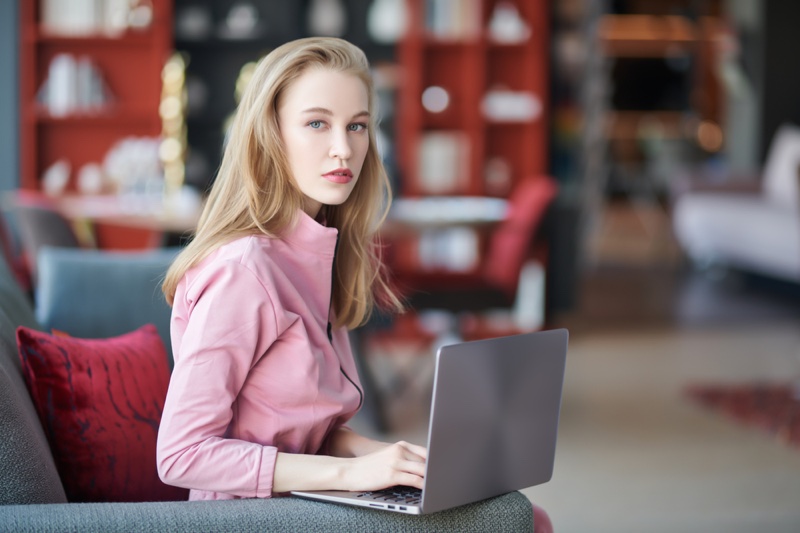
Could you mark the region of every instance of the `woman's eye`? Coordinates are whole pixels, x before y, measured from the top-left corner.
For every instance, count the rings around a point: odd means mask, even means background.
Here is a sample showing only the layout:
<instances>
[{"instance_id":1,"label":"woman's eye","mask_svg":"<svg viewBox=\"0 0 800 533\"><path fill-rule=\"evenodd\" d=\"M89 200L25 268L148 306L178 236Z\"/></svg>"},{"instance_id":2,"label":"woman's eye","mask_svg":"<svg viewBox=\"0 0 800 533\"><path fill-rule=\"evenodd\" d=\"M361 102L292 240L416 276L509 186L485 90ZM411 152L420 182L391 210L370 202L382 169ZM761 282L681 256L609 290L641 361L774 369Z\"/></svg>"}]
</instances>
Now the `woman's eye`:
<instances>
[{"instance_id":1,"label":"woman's eye","mask_svg":"<svg viewBox=\"0 0 800 533\"><path fill-rule=\"evenodd\" d=\"M366 124L362 123L356 123L348 125L348 128L350 131L357 132L363 131L367 128Z\"/></svg>"},{"instance_id":2,"label":"woman's eye","mask_svg":"<svg viewBox=\"0 0 800 533\"><path fill-rule=\"evenodd\" d=\"M318 120L314 120L316 121L311 121L309 124L309 126L315 129L318 129L322 127L322 122Z\"/></svg>"}]
</instances>

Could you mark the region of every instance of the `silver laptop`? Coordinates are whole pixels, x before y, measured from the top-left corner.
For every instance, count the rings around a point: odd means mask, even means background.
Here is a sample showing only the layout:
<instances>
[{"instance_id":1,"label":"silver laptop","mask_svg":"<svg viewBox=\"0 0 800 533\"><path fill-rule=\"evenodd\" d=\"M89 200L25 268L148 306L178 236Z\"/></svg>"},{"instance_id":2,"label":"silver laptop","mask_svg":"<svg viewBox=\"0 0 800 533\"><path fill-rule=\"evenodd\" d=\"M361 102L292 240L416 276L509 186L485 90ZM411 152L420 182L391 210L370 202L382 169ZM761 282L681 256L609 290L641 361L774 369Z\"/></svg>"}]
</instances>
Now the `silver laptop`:
<instances>
[{"instance_id":1,"label":"silver laptop","mask_svg":"<svg viewBox=\"0 0 800 533\"><path fill-rule=\"evenodd\" d=\"M566 328L443 346L438 349L427 444L428 454L423 491L408 496L404 486L383 491L361 492L333 491L293 491L296 496L410 514L432 513L547 482L552 477L568 340Z\"/></svg>"}]
</instances>

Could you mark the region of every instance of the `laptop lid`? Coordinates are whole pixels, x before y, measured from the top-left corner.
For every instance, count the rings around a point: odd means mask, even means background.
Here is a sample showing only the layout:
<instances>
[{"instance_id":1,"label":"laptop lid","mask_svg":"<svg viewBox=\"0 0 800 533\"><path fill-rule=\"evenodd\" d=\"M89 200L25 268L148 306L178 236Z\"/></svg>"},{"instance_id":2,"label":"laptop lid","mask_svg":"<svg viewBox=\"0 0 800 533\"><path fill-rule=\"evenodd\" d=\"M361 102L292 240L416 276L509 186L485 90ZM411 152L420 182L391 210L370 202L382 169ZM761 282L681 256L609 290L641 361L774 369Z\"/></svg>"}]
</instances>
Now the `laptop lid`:
<instances>
[{"instance_id":1,"label":"laptop lid","mask_svg":"<svg viewBox=\"0 0 800 533\"><path fill-rule=\"evenodd\" d=\"M559 329L443 346L437 353L428 436L428 455L422 500L419 505L396 504L393 499L367 492L329 491L292 491L294 496L413 514L430 513L473 502L546 482L552 477L568 340L567 329Z\"/></svg>"},{"instance_id":2,"label":"laptop lid","mask_svg":"<svg viewBox=\"0 0 800 533\"><path fill-rule=\"evenodd\" d=\"M566 328L444 346L438 350L428 438L428 457L421 511L428 513L476 501L547 482L552 478L568 341Z\"/></svg>"}]
</instances>

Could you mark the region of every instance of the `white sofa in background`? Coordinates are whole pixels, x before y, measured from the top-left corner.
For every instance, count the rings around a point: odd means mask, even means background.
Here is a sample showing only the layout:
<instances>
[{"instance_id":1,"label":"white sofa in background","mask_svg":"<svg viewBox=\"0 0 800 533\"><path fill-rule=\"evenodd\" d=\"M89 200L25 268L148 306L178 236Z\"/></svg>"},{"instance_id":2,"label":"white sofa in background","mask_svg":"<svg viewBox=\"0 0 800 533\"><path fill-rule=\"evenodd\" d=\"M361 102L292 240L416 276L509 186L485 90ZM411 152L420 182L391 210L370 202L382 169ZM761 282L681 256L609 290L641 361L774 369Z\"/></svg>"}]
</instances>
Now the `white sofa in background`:
<instances>
[{"instance_id":1,"label":"white sofa in background","mask_svg":"<svg viewBox=\"0 0 800 533\"><path fill-rule=\"evenodd\" d=\"M676 238L689 258L695 263L702 266L716 265L732 267L790 281L800 282L800 127L784 123L778 130L772 140L764 167L760 188L750 193L721 190L689 190L678 195L673 206L673 224Z\"/></svg>"}]
</instances>

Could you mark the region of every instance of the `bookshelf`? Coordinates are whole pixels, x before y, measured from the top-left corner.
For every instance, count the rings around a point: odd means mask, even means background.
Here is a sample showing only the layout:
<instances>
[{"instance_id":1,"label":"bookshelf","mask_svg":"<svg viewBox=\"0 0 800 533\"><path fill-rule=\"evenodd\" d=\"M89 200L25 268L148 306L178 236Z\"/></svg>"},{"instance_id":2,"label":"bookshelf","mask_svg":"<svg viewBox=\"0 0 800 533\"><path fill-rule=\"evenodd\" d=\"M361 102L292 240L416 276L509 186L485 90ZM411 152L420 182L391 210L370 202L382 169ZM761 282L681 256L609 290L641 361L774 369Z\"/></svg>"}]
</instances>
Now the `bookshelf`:
<instances>
[{"instance_id":1,"label":"bookshelf","mask_svg":"<svg viewBox=\"0 0 800 533\"><path fill-rule=\"evenodd\" d=\"M154 0L150 22L143 28L121 28L109 34L102 25L84 25L82 30L69 31L68 26L61 28L48 27L43 20L46 2L20 2L21 51L20 64L21 187L27 189L41 189L40 179L45 170L59 160L66 160L73 171L67 189L75 190L75 175L80 168L89 163L101 163L107 151L119 139L129 136L156 136L160 134L162 124L158 108L161 96L161 71L171 48L171 1ZM48 88L53 60L67 57L77 64L90 65L98 82L102 85L102 98L97 101L96 95L87 94L88 89L80 89L70 96L71 89L64 87ZM60 96L46 99L55 92L61 92ZM53 99L62 102L55 105Z\"/></svg>"},{"instance_id":2,"label":"bookshelf","mask_svg":"<svg viewBox=\"0 0 800 533\"><path fill-rule=\"evenodd\" d=\"M113 0L32 0L19 3L20 53L20 189L41 190L45 185L42 180L48 169L59 163L70 171L63 192L79 191L77 175L88 165L102 165L105 156L116 143L127 137L155 137L161 134L162 122L159 112L161 96L161 72L172 48L172 2L168 0L149 0L145 2L121 2ZM116 239L118 247L136 247L142 236L120 230Z\"/></svg>"},{"instance_id":3,"label":"bookshelf","mask_svg":"<svg viewBox=\"0 0 800 533\"><path fill-rule=\"evenodd\" d=\"M411 196L442 195L482 195L506 197L521 177L544 174L548 171L548 119L547 114L549 38L548 1L501 0L408 0L410 24L406 35L399 44L398 55L405 80L399 89L398 130L399 165L402 177L401 194Z\"/></svg>"}]
</instances>

